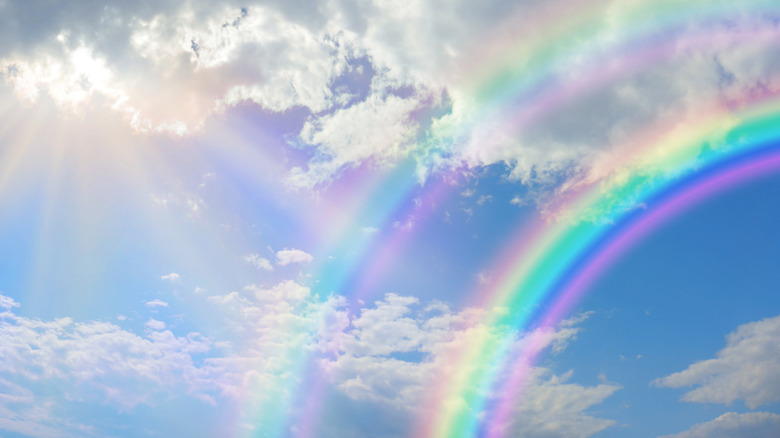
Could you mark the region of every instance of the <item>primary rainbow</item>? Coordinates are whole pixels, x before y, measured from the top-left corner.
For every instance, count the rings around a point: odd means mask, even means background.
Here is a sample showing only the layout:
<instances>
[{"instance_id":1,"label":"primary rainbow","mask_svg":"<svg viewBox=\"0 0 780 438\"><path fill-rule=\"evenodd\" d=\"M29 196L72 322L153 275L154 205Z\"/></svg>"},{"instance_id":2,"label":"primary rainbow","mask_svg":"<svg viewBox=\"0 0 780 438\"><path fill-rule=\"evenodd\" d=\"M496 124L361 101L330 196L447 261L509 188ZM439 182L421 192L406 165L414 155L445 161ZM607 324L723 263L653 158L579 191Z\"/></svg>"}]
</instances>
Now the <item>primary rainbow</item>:
<instances>
[{"instance_id":1,"label":"primary rainbow","mask_svg":"<svg viewBox=\"0 0 780 438\"><path fill-rule=\"evenodd\" d=\"M529 232L521 233L512 243L518 246L507 251L510 258L499 261L498 271L503 275L493 290L485 291L484 308L501 310L492 313L488 325L527 328L531 325L539 327L555 327L591 281L608 267L618 254L667 219L704 198L750 178L780 169L780 99L773 96L741 114L742 121L717 146L705 141L689 141L687 136L668 138L667 142L688 158L658 163L664 173L656 175L637 171L608 188L595 187L585 191L567 214L574 218L551 224L541 222ZM475 376L459 376L460 382L445 381L437 393L435 410L464 404L443 404L442 400L462 397L470 408L467 412L458 409L441 410L437 422L425 424L426 436L464 436L483 435L482 427L490 430L490 436L500 436L500 426L505 424L522 386L526 367L519 366L520 374L511 375L510 385L502 384L506 391L494 413L487 412L488 420L478 421L491 388L499 376L506 378L506 368L513 363L528 364L540 351L525 345L525 351L516 351L512 344L517 340L510 335L503 345L486 348L482 343L484 339L473 339L468 347L458 353L461 361L467 362L476 358L488 364L489 371L479 367ZM732 114L727 112L706 119L689 128L700 133L702 139L709 139L713 128L734 121ZM646 158L660 157L655 150L649 150ZM686 152L698 151L700 155L692 156ZM463 364L459 369L471 368Z\"/></svg>"},{"instance_id":2,"label":"primary rainbow","mask_svg":"<svg viewBox=\"0 0 780 438\"><path fill-rule=\"evenodd\" d=\"M780 99L771 92L746 94L739 99L702 101L696 111L674 114L634 134L631 145L622 145L621 152L609 165L618 170L596 177L574 190L563 208L549 212L556 222L539 221L538 225L523 228L496 260L494 271L501 274L492 289L474 291L479 305L490 312L485 324L509 331L501 345L486 343L483 336L475 336L456 354L459 365L453 374L445 375L432 392L415 436L503 436L531 365L541 350L533 341L518 345L515 333L535 327L549 330L558 324L593 279L607 268L617 255L668 218L700 200L732 185L780 169ZM435 133L441 142L460 141L484 121L500 116L505 132L493 133L497 137L512 135L557 108L613 78L624 76L652 64L711 47L714 41L726 45L756 44L773 45L780 41L777 28L765 14L776 12L777 4L753 1L739 6L746 12L767 20L762 27L746 32L709 26L681 41L665 37L693 19L717 21L728 17L729 5L703 2L677 2L679 15L665 1L662 8L643 3L631 16L642 20L640 26L620 34L628 39L612 53L597 53L583 77L556 90L548 88L553 63L566 63L565 43L573 38L570 31L539 48L538 62L520 71L507 71L505 62L496 71L479 75L475 88L484 91L476 106L485 105L483 113L475 112L468 125ZM615 60L599 69L602 60ZM553 56L545 48L559 50ZM580 27L593 30L586 22Z\"/></svg>"}]
</instances>

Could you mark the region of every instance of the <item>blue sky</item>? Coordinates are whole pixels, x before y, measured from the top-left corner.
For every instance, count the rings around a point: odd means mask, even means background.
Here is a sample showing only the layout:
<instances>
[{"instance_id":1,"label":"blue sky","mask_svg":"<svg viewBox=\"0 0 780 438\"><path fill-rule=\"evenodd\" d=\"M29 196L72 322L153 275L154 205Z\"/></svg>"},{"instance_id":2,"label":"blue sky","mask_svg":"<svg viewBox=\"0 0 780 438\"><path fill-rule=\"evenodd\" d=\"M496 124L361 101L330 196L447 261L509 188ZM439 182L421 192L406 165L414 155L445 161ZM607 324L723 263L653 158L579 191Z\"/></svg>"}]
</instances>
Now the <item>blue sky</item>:
<instances>
[{"instance_id":1,"label":"blue sky","mask_svg":"<svg viewBox=\"0 0 780 438\"><path fill-rule=\"evenodd\" d=\"M524 366L504 356L451 358L476 343L519 345L537 337L542 354L529 364L522 394L510 403L506 424L480 424L478 431L504 431L491 436L556 437L764 437L780 433L780 283L779 174L763 175L693 203L638 241L592 283L563 318L546 327L539 319L514 327L495 326L488 297L502 285L502 268L534 257L531 252L509 258L519 235L534 239L557 226L575 226L595 219L577 207L582 194L612 195L636 176L676 190L677 175L697 174L706 159L666 168L663 155L730 153L729 134L759 113L772 115L780 86L777 11L766 1L718 7L690 0L679 16L649 2L493 1L476 10L467 2L416 1L400 7L389 2L153 2L64 5L13 1L0 2L0 433L9 437L153 436L322 437L470 436L481 432L459 430L437 433L427 426L446 418L449 405L477 409L480 402L440 391L457 387L456 372L493 365L504 371L484 389L486 405L472 417L492 422L511 370ZM626 198L622 208L652 212L656 204ZM526 309L538 316L557 302L554 294ZM627 47L644 50L660 40L656 50L626 62ZM639 36L632 34L638 12L649 17ZM692 153L673 141L691 137ZM559 13L579 9L582 19Z\"/></svg>"}]
</instances>

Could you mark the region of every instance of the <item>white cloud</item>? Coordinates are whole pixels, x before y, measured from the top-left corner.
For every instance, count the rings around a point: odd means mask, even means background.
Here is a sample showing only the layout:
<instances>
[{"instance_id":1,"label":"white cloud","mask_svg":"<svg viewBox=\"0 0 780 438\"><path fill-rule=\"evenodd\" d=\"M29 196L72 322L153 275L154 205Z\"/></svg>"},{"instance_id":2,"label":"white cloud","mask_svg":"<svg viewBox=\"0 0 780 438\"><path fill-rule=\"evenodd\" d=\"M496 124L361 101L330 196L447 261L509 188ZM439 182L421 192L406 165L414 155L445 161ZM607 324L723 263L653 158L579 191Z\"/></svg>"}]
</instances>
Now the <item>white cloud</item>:
<instances>
[{"instance_id":1,"label":"white cloud","mask_svg":"<svg viewBox=\"0 0 780 438\"><path fill-rule=\"evenodd\" d=\"M0 293L0 308L7 309L5 310L10 310L15 307L18 307L19 305L13 298L5 296Z\"/></svg>"},{"instance_id":2,"label":"white cloud","mask_svg":"<svg viewBox=\"0 0 780 438\"><path fill-rule=\"evenodd\" d=\"M689 430L678 434L666 436L662 438L730 438L734 437L745 438L763 438L780 436L780 415L766 412L756 412L739 414L732 412L728 412L711 421L692 426Z\"/></svg>"},{"instance_id":3,"label":"white cloud","mask_svg":"<svg viewBox=\"0 0 780 438\"><path fill-rule=\"evenodd\" d=\"M281 266L298 263L308 263L313 260L313 256L301 250L295 249L284 249L286 250L281 250L276 253L277 264Z\"/></svg>"},{"instance_id":4,"label":"white cloud","mask_svg":"<svg viewBox=\"0 0 780 438\"><path fill-rule=\"evenodd\" d=\"M369 403L378 415L402 415L410 425L432 384L455 370L449 355L476 337L485 342L495 342L507 333L501 330L492 331L479 323L485 313L471 308L455 313L446 305L435 301L422 308L417 298L390 294L373 305L363 307L357 315L350 318L346 298L334 297L321 304L308 300L309 289L292 281L285 281L270 289L249 286L242 291L208 298L224 312L237 336L231 341L233 356L208 358L209 365L219 370L216 386L223 396L241 398L249 389L247 381L262 383L268 394L276 394L275 406L287 397L278 391L294 376L277 374L290 365L302 349L323 353L315 356L328 380L335 388L357 402ZM613 383L589 387L570 382L572 371L558 376L548 369L536 368L532 376L533 396L524 398L517 422L506 427L525 427L522 431L543 436L576 437L588 436L611 425L612 421L590 416L585 411L619 389ZM589 315L563 322L558 330L542 330L527 334L514 334L519 340L539 349L550 348L559 351L578 334L578 324Z\"/></svg>"},{"instance_id":5,"label":"white cloud","mask_svg":"<svg viewBox=\"0 0 780 438\"><path fill-rule=\"evenodd\" d=\"M68 317L45 321L23 317L8 312L0 315L0 354L4 359L0 364L0 373L24 380L49 382L55 379L67 385L69 396L77 400L92 401L105 401L123 410L144 402L160 391L178 389L186 393L205 394L199 383L209 371L195 367L193 356L210 350L210 341L194 332L179 338L169 331L164 331L164 323L151 319L145 324L154 330L142 337L105 321L76 322Z\"/></svg>"},{"instance_id":6,"label":"white cloud","mask_svg":"<svg viewBox=\"0 0 780 438\"><path fill-rule=\"evenodd\" d=\"M33 101L46 92L63 108L83 107L100 97L105 98L111 108L121 112L136 130L144 132L168 131L180 135L199 127L207 117L225 106L251 100L272 111L282 111L296 105L306 106L316 111L327 109L333 96L328 84L345 66L344 46L313 29L302 26L271 5L233 6L199 2L180 5L114 4L95 10L75 7L83 16L64 13L70 19L57 18L47 22L49 28L34 22L14 26L2 22L4 41L11 41L0 54L2 68L13 66L14 74L7 78L21 99ZM32 10L14 12L4 11L4 19L23 20L19 14L31 14L36 8L31 5ZM28 47L19 47L20 28L27 38Z\"/></svg>"},{"instance_id":7,"label":"white cloud","mask_svg":"<svg viewBox=\"0 0 780 438\"><path fill-rule=\"evenodd\" d=\"M303 188L328 182L345 170L366 162L390 164L414 152L426 169L508 163L512 177L530 184L541 182L568 187L594 183L615 173L614 154L620 157L637 130L673 114L681 120L697 112L697 104L721 98L730 100L762 88L769 92L780 89L775 29L770 19L743 12L741 4L721 6L728 21L691 22L669 34L670 62L653 62L636 69L617 45L635 13L635 2L601 2L591 9L591 32L564 51L548 51L549 34L539 26L557 23L562 2L496 0L477 8L465 0L452 1L444 8L435 0L415 0L400 8L392 2L363 4L348 0L337 0L299 9L286 2L207 3L114 3L102 8L56 6L46 21L30 20L41 7L37 2L5 3L0 20L0 65L4 79L22 101L38 101L46 93L63 109L78 111L105 105L119 112L136 131L184 134L200 127L211 114L248 101L278 113L296 107L309 111L298 139L314 148L313 158L304 166L291 167L289 182ZM202 207L197 197L176 201L194 210ZM368 90L349 90L359 81L367 82ZM697 44L703 35L709 35L707 48ZM748 48L743 36L755 32ZM533 83L534 73L542 73L541 83ZM439 107L444 116L425 113ZM356 73L363 79L342 80ZM513 84L510 90L501 89L500 84Z\"/></svg>"},{"instance_id":8,"label":"white cloud","mask_svg":"<svg viewBox=\"0 0 780 438\"><path fill-rule=\"evenodd\" d=\"M291 280L286 280L267 290L261 289L254 285L247 286L245 289L253 293L257 300L262 303L269 302L288 302L295 303L300 302L306 299L310 296L310 289Z\"/></svg>"},{"instance_id":9,"label":"white cloud","mask_svg":"<svg viewBox=\"0 0 780 438\"><path fill-rule=\"evenodd\" d=\"M161 276L161 279L166 280L173 282L175 282L179 280L180 279L180 275L176 273L172 273L165 275Z\"/></svg>"},{"instance_id":10,"label":"white cloud","mask_svg":"<svg viewBox=\"0 0 780 438\"><path fill-rule=\"evenodd\" d=\"M468 198L473 196L476 194L476 190L469 188L470 189L465 189L465 190L461 192L461 196L466 197Z\"/></svg>"},{"instance_id":11,"label":"white cloud","mask_svg":"<svg viewBox=\"0 0 780 438\"><path fill-rule=\"evenodd\" d=\"M150 318L145 324L145 326L153 330L163 330L166 328L166 324L162 321L156 320L152 318Z\"/></svg>"},{"instance_id":12,"label":"white cloud","mask_svg":"<svg viewBox=\"0 0 780 438\"><path fill-rule=\"evenodd\" d=\"M322 304L309 299L309 289L292 281L284 281L267 291L253 285L247 287L242 291L208 297L208 301L214 304L214 310L224 317L225 327L231 331L230 340L232 355L210 358L206 361L214 371L210 385L225 397L242 400L249 396L262 406L268 406L268 413L290 400L290 388L295 387L298 376L289 371L297 365L296 358L308 350L321 324L322 312L332 306L331 299ZM257 396L258 388L262 388L262 396Z\"/></svg>"},{"instance_id":13,"label":"white cloud","mask_svg":"<svg viewBox=\"0 0 780 438\"><path fill-rule=\"evenodd\" d=\"M568 382L572 375L571 371L562 375L550 375L550 371L540 368L533 373L524 391L522 399L513 413L511 423L508 427L508 436L519 436L532 438L571 437L586 437L591 436L614 424L614 420L596 418L584 412L589 408L601 403L620 388L612 384L601 384L589 387Z\"/></svg>"},{"instance_id":14,"label":"white cloud","mask_svg":"<svg viewBox=\"0 0 780 438\"><path fill-rule=\"evenodd\" d=\"M413 411L424 399L426 388L438 377L444 377L453 364L446 358L475 335L490 343L508 334L501 330L493 331L479 324L484 312L472 309L454 312L445 304L434 302L420 309L419 299L390 294L372 306L364 307L356 317L349 318L349 304L344 297L332 297L322 302L312 299L310 289L293 281L283 281L270 289L248 286L243 291L208 297L216 315L222 316L227 339L216 343L193 332L181 337L174 335L163 321L148 319L143 337L109 323L96 321L83 323L64 318L48 321L29 319L7 312L0 315L0 373L37 381L54 379L79 384L69 389L70 396L85 402L104 400L124 410L141 403L149 403L159 392L186 394L215 405L218 398L245 400L250 393L257 406L278 407L289 401L299 376L289 371L298 365L302 353L309 352L334 387L356 401L373 403L376 409L403 413L411 425ZM617 387L606 385L587 387L568 382L571 372L559 376L539 368L533 384L538 395L524 401L547 407L556 415L567 414L566 420L550 417L548 424L558 424L559 436L567 436L570 424L589 432L608 426L609 421L592 418L583 411L607 396ZM519 336L519 342L533 338L535 348L547 348L574 338L579 320L571 320L557 330L545 330ZM539 417L539 411L530 404L524 412ZM262 388L262 396L257 396L257 388Z\"/></svg>"},{"instance_id":15,"label":"white cloud","mask_svg":"<svg viewBox=\"0 0 780 438\"><path fill-rule=\"evenodd\" d=\"M780 338L780 315L739 326L736 331L726 337L726 347L718 351L715 358L701 361L690 365L687 369L653 381L654 385L674 388L698 386L681 397L684 401L704 403L719 403L728 404L740 399L751 409L780 400L780 351L777 347Z\"/></svg>"},{"instance_id":16,"label":"white cloud","mask_svg":"<svg viewBox=\"0 0 780 438\"><path fill-rule=\"evenodd\" d=\"M270 271L274 269L270 261L256 253L252 253L243 257L245 261L253 265L259 269Z\"/></svg>"},{"instance_id":17,"label":"white cloud","mask_svg":"<svg viewBox=\"0 0 780 438\"><path fill-rule=\"evenodd\" d=\"M544 330L520 334L490 329L478 323L484 312L471 309L456 313L443 303L434 303L419 312L417 298L389 294L373 307L362 309L359 317L355 318L338 343L338 355L333 360L323 361L324 369L333 381L334 385L352 399L365 402L371 402L415 415L422 415L427 392L438 380L463 369L453 370L452 353L478 338L481 345L498 342L503 336L516 336L518 344L526 343L533 348L542 349L557 345L559 350L578 333L575 325L588 316L564 322L562 330ZM557 376L546 368L533 368L524 395L509 424L501 426L512 430L515 435L537 437L583 437L592 435L612 425L614 421L592 417L584 411L599 403L620 388L612 384L600 384L592 388L569 382L572 371ZM417 359L403 359L402 353L416 355Z\"/></svg>"},{"instance_id":18,"label":"white cloud","mask_svg":"<svg viewBox=\"0 0 780 438\"><path fill-rule=\"evenodd\" d=\"M159 299L153 299L155 300L145 302L145 306L148 307L152 308L159 307L168 307L168 303Z\"/></svg>"},{"instance_id":19,"label":"white cloud","mask_svg":"<svg viewBox=\"0 0 780 438\"><path fill-rule=\"evenodd\" d=\"M382 96L373 93L367 100L337 111L333 114L308 121L301 131L300 136L306 143L318 145L318 156L310 162L307 170L296 168L292 169L290 180L294 186L309 187L328 181L346 167L355 165L371 159L378 163L392 163L408 154L414 145L414 141L418 128L417 122L411 117L411 113L422 104L418 95L406 99L391 95Z\"/></svg>"}]
</instances>

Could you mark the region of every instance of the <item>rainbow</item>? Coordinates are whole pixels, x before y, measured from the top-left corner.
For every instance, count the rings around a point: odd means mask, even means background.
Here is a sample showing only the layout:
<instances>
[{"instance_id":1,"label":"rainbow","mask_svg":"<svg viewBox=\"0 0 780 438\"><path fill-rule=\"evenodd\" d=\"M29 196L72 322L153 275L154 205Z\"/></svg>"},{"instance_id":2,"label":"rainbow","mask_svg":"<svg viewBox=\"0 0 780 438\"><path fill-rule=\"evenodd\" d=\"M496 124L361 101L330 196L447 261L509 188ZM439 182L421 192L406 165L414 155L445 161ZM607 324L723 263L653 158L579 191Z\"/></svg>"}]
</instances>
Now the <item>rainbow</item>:
<instances>
[{"instance_id":1,"label":"rainbow","mask_svg":"<svg viewBox=\"0 0 780 438\"><path fill-rule=\"evenodd\" d=\"M717 98L673 112L631 134L597 169L609 169L584 176L560 196L566 201L548 207L545 218L519 229L492 264L499 277L491 288L473 291L473 305L489 311L484 324L509 334L497 345L476 334L450 360L458 364L452 373L444 373L431 391L425 408L414 437L503 436L523 390L528 371L543 349L532 340L518 345L516 333L534 327L553 329L565 316L595 278L606 270L619 254L668 219L702 199L748 179L780 169L780 97L770 93L747 93L734 100ZM487 46L476 48L468 68L447 73L460 81L463 103L448 116L437 120L419 141L419 150L397 170L373 179L360 190L337 191L333 196L349 201L335 204L332 219L321 222L336 225L316 252L338 254L342 259L322 262L314 270L319 283L312 285L320 300L333 294L348 294L352 313L375 290L375 281L413 234L393 225L399 218L426 221L430 206L454 190L448 175L480 163L456 161L463 156L479 157L483 148L490 148L516 136L567 105L618 79L712 48L751 45L771 46L780 40L780 31L765 15L780 13L780 5L766 1L750 1L739 5L741 14L755 17L761 24L754 29L738 31L716 24L734 12L734 5L701 0L638 2L606 15L599 1L578 0L567 4L574 12L560 19L552 6L541 10L536 28L515 32L499 28ZM272 436L283 436L291 421L299 423L298 436L315 436L327 384L311 351L289 359L294 364L292 372L312 390L292 396L273 407ZM415 163L444 172L445 176L421 187L409 167ZM365 226L392 231L374 234L360 232ZM296 419L285 417L297 405ZM475 143L474 132L487 134ZM616 15L627 25L617 26Z\"/></svg>"},{"instance_id":2,"label":"rainbow","mask_svg":"<svg viewBox=\"0 0 780 438\"><path fill-rule=\"evenodd\" d=\"M430 395L426 412L434 412L419 423L415 436L504 436L531 364L542 350L531 342L518 345L515 332L533 327L551 328L560 322L592 281L625 249L669 218L705 198L736 184L780 169L780 98L771 92L750 92L736 100L712 99L691 110L671 114L630 137L631 144L623 145L603 167L617 170L589 177L568 195L567 202L546 213L556 222L540 220L537 225L521 229L494 264L501 277L492 289L474 291L478 306L491 311L485 325L513 329L500 346L488 343L479 335L467 341L467 347L456 353L456 372L443 377ZM497 71L479 72L473 88L480 91L473 113L456 119L463 126L441 125L433 135L438 142L469 143L468 136L484 122L500 128L483 142L489 147L519 132L562 106L604 84L651 66L711 48L714 41L728 48L745 44L774 45L780 38L777 28L766 14L776 12L777 5L750 1L742 11L767 21L752 31L735 31L708 24L686 38L669 39L666 35L677 35L691 19L712 23L732 12L726 4L710 5L705 2L674 2L681 10L673 11L669 2L658 5L642 5L629 16L642 17L640 26L616 33L624 40L608 53L594 51L590 61L565 59L576 51L565 49L575 35L568 31L537 48L539 54L517 71L500 62ZM552 76L554 71L577 64L584 67L582 77L566 83ZM581 23L582 28L593 31L589 23ZM464 149L475 148L473 144L465 144Z\"/></svg>"},{"instance_id":3,"label":"rainbow","mask_svg":"<svg viewBox=\"0 0 780 438\"><path fill-rule=\"evenodd\" d=\"M512 242L515 247L506 252L515 257L500 261L502 277L493 290L482 291L484 309L498 309L485 324L521 328L530 326L553 327L561 321L587 287L622 252L665 221L699 201L739 183L780 169L780 99L773 97L743 113L743 121L715 147L705 142L681 142L676 146L700 152L695 162L670 162L665 167L670 176L657 177L639 172L607 189L596 187L584 192L574 209L566 214L590 219L573 223L569 220L550 225L542 221L530 230L524 230ZM505 425L521 391L527 367L518 365L519 374L512 374L507 367L531 362L540 351L527 344L521 352L513 348L515 337L508 337L503 345L485 348L482 338L471 339L468 347L457 354L464 363L476 357L491 364L489 370L464 364L456 368L482 370L480 375L451 377L443 381L435 393L436 405L445 400L464 398L469 411L462 411L463 404L440 404L438 422L427 423L419 436L501 436L499 425ZM487 399L488 389L497 384L496 378L506 378L506 372L512 375L499 404L482 422L477 420ZM723 114L718 118L703 121L697 128L706 139L711 126L733 120L731 114Z\"/></svg>"}]
</instances>

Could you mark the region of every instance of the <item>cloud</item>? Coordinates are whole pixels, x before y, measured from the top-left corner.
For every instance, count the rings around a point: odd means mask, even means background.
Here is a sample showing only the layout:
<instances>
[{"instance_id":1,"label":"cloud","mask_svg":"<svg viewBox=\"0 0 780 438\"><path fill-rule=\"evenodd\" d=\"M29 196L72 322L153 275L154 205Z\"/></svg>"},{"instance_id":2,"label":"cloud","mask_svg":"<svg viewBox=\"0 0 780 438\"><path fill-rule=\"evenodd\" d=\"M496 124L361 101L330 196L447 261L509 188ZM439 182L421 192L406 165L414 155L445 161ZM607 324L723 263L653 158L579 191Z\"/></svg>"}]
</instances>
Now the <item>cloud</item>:
<instances>
[{"instance_id":1,"label":"cloud","mask_svg":"<svg viewBox=\"0 0 780 438\"><path fill-rule=\"evenodd\" d=\"M166 324L162 321L156 320L152 318L150 318L145 324L145 326L153 330L159 330L157 331L163 330L166 328Z\"/></svg>"},{"instance_id":2,"label":"cloud","mask_svg":"<svg viewBox=\"0 0 780 438\"><path fill-rule=\"evenodd\" d=\"M148 307L152 308L159 307L168 307L168 303L163 301L159 299L153 299L155 300L145 302L145 306Z\"/></svg>"},{"instance_id":3,"label":"cloud","mask_svg":"<svg viewBox=\"0 0 780 438\"><path fill-rule=\"evenodd\" d=\"M375 403L390 409L407 412L411 415L429 415L421 411L432 385L452 372L451 354L478 338L480 344L491 344L508 335L516 337L518 343L528 342L533 348L544 349L555 345L559 352L578 333L576 327L587 315L565 322L561 330L540 330L527 333L507 333L500 329L492 329L479 324L483 312L471 308L456 313L443 303L433 303L419 311L419 299L389 294L373 307L363 309L345 330L338 344L338 354L334 359L323 361L324 370L338 389L354 400ZM510 424L501 426L512 429L514 435L537 437L583 437L592 435L612 425L614 421L592 417L584 411L599 403L620 388L612 383L588 387L569 382L573 372L556 375L549 368L532 368L527 387Z\"/></svg>"},{"instance_id":4,"label":"cloud","mask_svg":"<svg viewBox=\"0 0 780 438\"><path fill-rule=\"evenodd\" d=\"M350 399L368 406L382 419L402 415L405 427L409 427L421 409L432 384L452 370L450 355L476 336L487 342L495 342L508 334L504 331L489 329L479 323L485 312L473 309L454 312L446 304L435 302L422 306L417 298L388 293L383 299L363 308L350 318L349 303L344 297L333 297L323 302L311 301L309 288L292 281L284 281L269 289L251 285L242 290L208 298L225 316L236 336L231 342L232 355L206 359L209 364L219 370L215 384L223 396L241 399L251 388L247 381L258 382L278 407L287 396L280 392L295 377L280 371L288 368L302 349L313 352L313 358L330 385ZM532 397L523 399L523 410L517 414L517 424L534 423L522 430L534 436L582 437L590 435L611 425L612 421L594 417L584 412L619 389L615 384L604 384L591 387L571 383L572 371L559 375L546 368L535 368L531 384L536 389ZM525 334L514 333L519 342L529 342L539 349L552 347L560 352L577 334L579 325L589 314L584 314L577 318L564 322L558 330L543 330ZM336 429L343 431L353 426L341 422Z\"/></svg>"},{"instance_id":5,"label":"cloud","mask_svg":"<svg viewBox=\"0 0 780 438\"><path fill-rule=\"evenodd\" d=\"M723 7L727 21L690 22L664 35L675 56L668 61L631 66L636 51L617 45L636 13L634 3L607 1L592 6L590 29L564 51L547 50L556 33L542 27L556 23L565 2L493 1L476 9L470 1L456 0L443 9L435 0L419 0L401 12L391 4L364 4L350 0L339 0L299 9L285 2L207 3L114 2L102 8L53 6L48 19L35 21L41 2L3 2L0 23L0 68L4 81L22 102L40 102L44 94L65 111L83 112L107 107L117 112L138 132L184 135L198 129L212 115L248 102L279 114L293 108L304 109L296 142L313 152L307 164L290 164L288 183L302 188L326 184L346 170L368 162L388 166L414 153L425 175L431 171L506 163L511 178L553 193L595 183L637 163L614 163L632 144L636 131L671 116L682 122L697 115L700 102L735 101L749 93L780 91L778 49L773 43L777 31L769 18L744 13L739 3ZM172 200L194 210L204 207L197 197ZM747 48L741 36L759 30ZM702 34L709 36L707 47L696 46ZM545 202L549 197L531 193L533 202Z\"/></svg>"},{"instance_id":6,"label":"cloud","mask_svg":"<svg viewBox=\"0 0 780 438\"><path fill-rule=\"evenodd\" d=\"M292 168L290 181L293 185L301 187L311 187L328 181L347 167L356 165L370 159L378 163L392 163L405 156L412 150L419 125L411 116L412 112L423 105L419 96L404 98L391 95L382 95L372 94L367 100L337 111L330 115L307 121L300 133L300 137L305 143L317 145L317 155L309 164L307 170Z\"/></svg>"},{"instance_id":7,"label":"cloud","mask_svg":"<svg viewBox=\"0 0 780 438\"><path fill-rule=\"evenodd\" d=\"M298 263L308 263L313 260L313 256L301 250L295 249L284 249L286 250L281 250L276 253L277 264L281 266Z\"/></svg>"},{"instance_id":8,"label":"cloud","mask_svg":"<svg viewBox=\"0 0 780 438\"><path fill-rule=\"evenodd\" d=\"M286 280L267 290L261 289L254 285L247 286L245 290L252 292L258 301L263 302L301 302L310 296L310 289L291 280Z\"/></svg>"},{"instance_id":9,"label":"cloud","mask_svg":"<svg viewBox=\"0 0 780 438\"><path fill-rule=\"evenodd\" d=\"M711 421L695 425L688 430L678 434L666 436L662 438L730 438L734 437L747 438L763 438L775 436L780 436L780 415L766 412L756 412L739 414L732 412L728 412Z\"/></svg>"},{"instance_id":10,"label":"cloud","mask_svg":"<svg viewBox=\"0 0 780 438\"><path fill-rule=\"evenodd\" d=\"M123 114L132 127L141 132L166 131L180 135L198 128L210 114L244 101L253 101L270 110L281 111L300 104L318 112L328 108L332 95L328 83L345 68L345 55L333 39L298 23L271 5L235 6L200 2L178 5L142 2L138 4L113 3L103 8L60 8L61 17L26 23L23 17L35 15L35 1L28 6L4 6L3 18L14 22L3 22L1 40L8 42L0 53L0 63L5 71L12 68L13 74L5 77L21 100L34 101L45 92L62 108L83 108L99 98L105 99L109 107Z\"/></svg>"},{"instance_id":11,"label":"cloud","mask_svg":"<svg viewBox=\"0 0 780 438\"><path fill-rule=\"evenodd\" d=\"M87 401L102 400L120 409L129 409L138 404L146 402L160 391L177 389L183 393L206 394L199 383L209 371L196 366L193 357L207 352L212 348L209 340L194 332L180 338L166 329L163 322L151 319L145 324L152 329L143 337L122 329L114 324L100 321L78 322L66 317L45 321L18 316L7 311L0 315L0 354L4 359L0 364L0 373L20 379L19 385L26 381L39 382L57 381L67 386L69 395L73 399Z\"/></svg>"},{"instance_id":12,"label":"cloud","mask_svg":"<svg viewBox=\"0 0 780 438\"><path fill-rule=\"evenodd\" d=\"M7 309L5 310L10 310L15 307L18 307L19 305L13 298L5 296L0 293L0 308Z\"/></svg>"},{"instance_id":13,"label":"cloud","mask_svg":"<svg viewBox=\"0 0 780 438\"><path fill-rule=\"evenodd\" d=\"M620 388L613 384L601 384L589 387L568 382L572 375L572 371L559 375L551 375L550 371L539 367L533 373L525 389L521 400L513 414L511 423L508 427L508 436L520 436L532 438L573 437L585 437L593 435L615 424L614 420L593 417L584 412L589 408L602 402Z\"/></svg>"},{"instance_id":14,"label":"cloud","mask_svg":"<svg viewBox=\"0 0 780 438\"><path fill-rule=\"evenodd\" d=\"M274 269L270 261L262 257L257 253L253 253L243 257L243 259L253 265L259 269L270 271Z\"/></svg>"},{"instance_id":15,"label":"cloud","mask_svg":"<svg viewBox=\"0 0 780 438\"><path fill-rule=\"evenodd\" d=\"M288 279L267 290L251 284L242 290L208 297L216 318L222 317L224 338L216 342L195 333L177 337L164 322L149 317L143 337L104 321L76 322L69 318L42 321L18 316L9 311L0 315L0 373L34 381L57 381L67 386L69 396L84 403L105 401L123 411L140 404L150 404L161 393L191 396L214 406L221 399L240 401L252 394L250 411L273 412L291 401L299 376L290 372L300 362L302 351L312 355L313 365L321 368L329 384L352 400L371 404L381 415L402 416L409 426L432 381L445 375L453 365L447 356L474 336L492 343L508 333L480 325L485 312L469 308L455 313L444 303L432 302L422 307L417 298L392 294L350 317L348 300L337 296L319 302L306 286ZM584 411L618 389L613 384L588 387L569 382L572 372L559 375L539 367L531 383L536 389L519 419L542 418L541 406L556 415L566 414L566 420L543 417L550 424L558 424L558 436L571 436L568 431L574 425L589 433L607 427L611 422L590 417ZM517 335L519 342L533 338L538 349L564 344L576 336L580 319L564 323L559 330L547 330ZM0 399L0 422L3 413ZM537 428L523 429L529 433Z\"/></svg>"},{"instance_id":16,"label":"cloud","mask_svg":"<svg viewBox=\"0 0 780 438\"><path fill-rule=\"evenodd\" d=\"M239 400L252 399L256 409L270 413L287 403L294 394L290 389L298 385L299 376L289 371L296 368L301 354L309 350L319 328L324 314L338 298L319 302L311 300L309 288L288 280L280 283L270 289L263 289L254 285L247 286L240 292L234 291L224 295L216 295L208 297L216 314L223 317L232 354L206 359L212 372L208 387L213 388L223 397Z\"/></svg>"},{"instance_id":17,"label":"cloud","mask_svg":"<svg viewBox=\"0 0 780 438\"><path fill-rule=\"evenodd\" d=\"M486 203L487 202L491 202L492 200L492 195L483 195L482 197L481 195L477 201L477 205L481 205L480 206Z\"/></svg>"},{"instance_id":18,"label":"cloud","mask_svg":"<svg viewBox=\"0 0 780 438\"><path fill-rule=\"evenodd\" d=\"M180 279L180 275L176 273L172 273L165 275L161 276L161 279L166 280L173 282L175 282L179 280Z\"/></svg>"},{"instance_id":19,"label":"cloud","mask_svg":"<svg viewBox=\"0 0 780 438\"><path fill-rule=\"evenodd\" d=\"M36 397L32 391L10 381L0 378L0 430L8 431L27 436L42 437L63 437L78 436L66 431L77 429L91 432L88 427L70 422L53 415L50 404Z\"/></svg>"},{"instance_id":20,"label":"cloud","mask_svg":"<svg viewBox=\"0 0 780 438\"><path fill-rule=\"evenodd\" d=\"M696 386L698 387L684 394L681 400L690 402L730 404L736 400L742 400L751 409L780 400L780 351L777 347L777 343L780 338L780 315L739 326L736 331L726 337L726 347L716 353L716 358L701 361L690 365L687 369L653 381L655 386L675 388Z\"/></svg>"}]
</instances>

